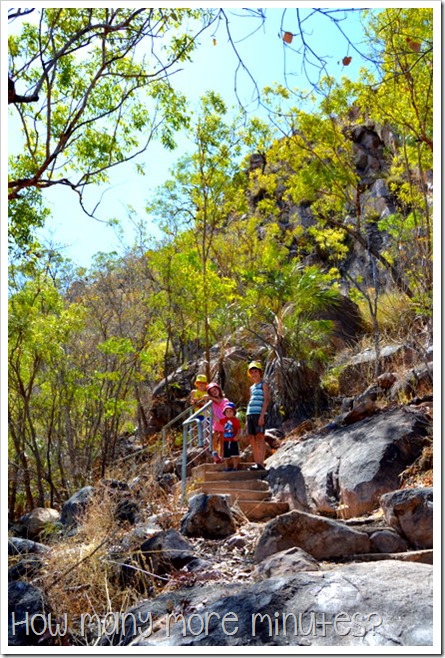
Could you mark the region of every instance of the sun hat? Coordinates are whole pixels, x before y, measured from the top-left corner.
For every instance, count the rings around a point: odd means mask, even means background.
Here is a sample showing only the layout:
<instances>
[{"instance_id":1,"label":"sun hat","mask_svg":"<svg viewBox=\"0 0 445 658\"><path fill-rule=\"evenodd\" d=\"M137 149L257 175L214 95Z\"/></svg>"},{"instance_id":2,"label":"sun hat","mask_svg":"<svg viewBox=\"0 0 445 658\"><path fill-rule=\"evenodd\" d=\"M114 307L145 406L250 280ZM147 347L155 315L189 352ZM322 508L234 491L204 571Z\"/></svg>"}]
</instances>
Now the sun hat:
<instances>
[{"instance_id":1,"label":"sun hat","mask_svg":"<svg viewBox=\"0 0 445 658\"><path fill-rule=\"evenodd\" d=\"M253 361L249 364L248 369L248 371L255 368L263 372L263 367L260 361Z\"/></svg>"},{"instance_id":2,"label":"sun hat","mask_svg":"<svg viewBox=\"0 0 445 658\"><path fill-rule=\"evenodd\" d=\"M222 390L218 383L214 383L216 382L212 382L207 385L207 391L212 390L210 389L217 387L219 391L222 396Z\"/></svg>"},{"instance_id":3,"label":"sun hat","mask_svg":"<svg viewBox=\"0 0 445 658\"><path fill-rule=\"evenodd\" d=\"M199 383L199 382L207 384L207 379L206 375L202 374L198 374L200 375L197 375L194 384Z\"/></svg>"},{"instance_id":4,"label":"sun hat","mask_svg":"<svg viewBox=\"0 0 445 658\"><path fill-rule=\"evenodd\" d=\"M222 411L222 412L225 416L225 411L230 408L230 409L234 409L232 410L236 411L236 405L232 402L227 402Z\"/></svg>"}]
</instances>

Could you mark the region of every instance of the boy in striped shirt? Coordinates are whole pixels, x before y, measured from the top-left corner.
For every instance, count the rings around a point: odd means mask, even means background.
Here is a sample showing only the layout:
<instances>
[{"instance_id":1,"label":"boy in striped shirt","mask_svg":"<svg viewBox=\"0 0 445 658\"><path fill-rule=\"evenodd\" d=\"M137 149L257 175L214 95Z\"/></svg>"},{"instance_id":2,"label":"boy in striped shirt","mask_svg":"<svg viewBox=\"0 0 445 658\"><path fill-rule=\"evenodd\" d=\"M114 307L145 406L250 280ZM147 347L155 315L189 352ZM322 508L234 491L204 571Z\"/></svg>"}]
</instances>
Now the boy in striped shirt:
<instances>
[{"instance_id":1,"label":"boy in striped shirt","mask_svg":"<svg viewBox=\"0 0 445 658\"><path fill-rule=\"evenodd\" d=\"M256 463L250 470L265 470L264 463L266 452L266 448L264 435L266 415L270 400L270 392L269 385L263 379L263 369L261 363L257 361L252 361L248 367L248 374L253 383L250 389L250 399L247 408L246 414L248 438L252 447L253 454L253 458Z\"/></svg>"}]
</instances>

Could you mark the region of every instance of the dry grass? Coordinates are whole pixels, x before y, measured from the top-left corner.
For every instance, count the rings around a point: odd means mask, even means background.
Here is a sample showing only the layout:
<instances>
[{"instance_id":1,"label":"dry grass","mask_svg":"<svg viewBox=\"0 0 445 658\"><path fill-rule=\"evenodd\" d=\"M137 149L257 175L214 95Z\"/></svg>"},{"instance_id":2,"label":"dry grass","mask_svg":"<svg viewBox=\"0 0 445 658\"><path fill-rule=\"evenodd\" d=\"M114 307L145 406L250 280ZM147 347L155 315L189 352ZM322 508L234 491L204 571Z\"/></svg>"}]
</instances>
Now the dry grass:
<instances>
[{"instance_id":1,"label":"dry grass","mask_svg":"<svg viewBox=\"0 0 445 658\"><path fill-rule=\"evenodd\" d=\"M132 527L127 523L117 523L114 514L118 497L105 488L98 485L96 493L85 512L76 534L57 540L45 560L46 565L34 582L46 593L50 601L55 618L67 615L71 630L78 633L80 615L97 615L101 620L108 614L120 614L139 601L143 594L156 594L162 589L163 583L159 578L155 578L145 569L143 562L134 570L137 577L131 580L131 586L122 580L122 564L134 563L130 558L139 548L143 539L131 534ZM128 483L137 470L139 481L132 493L142 509L143 519L156 513L158 522L165 529L177 526L184 512L174 496L169 496L158 486L152 467L139 464L136 468L121 464L106 474L108 479L119 479Z\"/></svg>"},{"instance_id":2,"label":"dry grass","mask_svg":"<svg viewBox=\"0 0 445 658\"><path fill-rule=\"evenodd\" d=\"M110 550L114 542L118 542L122 531L116 524L113 517L114 504L109 496L103 494L100 501L99 496L89 505L77 534L59 541L52 549L49 555L46 570L42 576L40 585L51 601L55 615L60 616L67 612L73 621L82 614L97 614L101 617L111 611L125 609L131 602L131 592L123 591L119 586L116 576L116 566L109 563L108 559Z\"/></svg>"},{"instance_id":3,"label":"dry grass","mask_svg":"<svg viewBox=\"0 0 445 658\"><path fill-rule=\"evenodd\" d=\"M429 487L433 486L433 445L431 441L431 444L425 446L417 460L401 474L401 488Z\"/></svg>"},{"instance_id":4,"label":"dry grass","mask_svg":"<svg viewBox=\"0 0 445 658\"><path fill-rule=\"evenodd\" d=\"M382 336L394 340L402 340L416 331L416 311L411 304L409 299L397 292L386 292L381 295L378 301L377 308L377 319ZM369 334L373 334L373 323L369 307L366 300L362 299L356 302L358 306L366 328Z\"/></svg>"}]
</instances>

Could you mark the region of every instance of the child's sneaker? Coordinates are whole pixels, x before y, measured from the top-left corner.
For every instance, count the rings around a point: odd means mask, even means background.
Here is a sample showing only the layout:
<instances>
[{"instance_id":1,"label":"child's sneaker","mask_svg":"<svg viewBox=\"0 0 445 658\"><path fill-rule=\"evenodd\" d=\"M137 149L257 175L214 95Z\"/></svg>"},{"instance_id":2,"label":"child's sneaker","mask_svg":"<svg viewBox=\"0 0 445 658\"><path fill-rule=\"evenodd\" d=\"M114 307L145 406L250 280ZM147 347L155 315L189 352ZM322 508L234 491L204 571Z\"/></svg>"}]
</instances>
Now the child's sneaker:
<instances>
[{"instance_id":1,"label":"child's sneaker","mask_svg":"<svg viewBox=\"0 0 445 658\"><path fill-rule=\"evenodd\" d=\"M218 454L217 451L213 451L212 455L215 463L217 464L222 463L223 460L221 458Z\"/></svg>"}]
</instances>

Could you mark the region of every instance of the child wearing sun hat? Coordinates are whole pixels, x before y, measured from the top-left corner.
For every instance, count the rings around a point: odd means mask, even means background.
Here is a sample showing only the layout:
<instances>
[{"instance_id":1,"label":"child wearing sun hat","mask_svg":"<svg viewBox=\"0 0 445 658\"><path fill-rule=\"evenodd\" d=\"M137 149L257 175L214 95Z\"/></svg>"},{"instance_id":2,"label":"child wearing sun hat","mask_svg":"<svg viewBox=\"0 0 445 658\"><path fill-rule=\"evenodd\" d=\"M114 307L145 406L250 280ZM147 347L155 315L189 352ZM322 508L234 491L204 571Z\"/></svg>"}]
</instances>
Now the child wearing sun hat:
<instances>
[{"instance_id":1,"label":"child wearing sun hat","mask_svg":"<svg viewBox=\"0 0 445 658\"><path fill-rule=\"evenodd\" d=\"M221 457L223 450L222 439L222 435L218 428L219 422L224 416L223 411L225 406L229 401L224 395L220 386L214 382L210 382L207 386L208 399L212 400L213 428L213 437L215 449L213 453L214 458L217 463L221 462Z\"/></svg>"},{"instance_id":2,"label":"child wearing sun hat","mask_svg":"<svg viewBox=\"0 0 445 658\"><path fill-rule=\"evenodd\" d=\"M195 388L191 391L190 398L190 402L193 408L194 413L206 403L209 399L209 396L207 394L207 379L206 375L202 374L197 374L194 384Z\"/></svg>"},{"instance_id":3,"label":"child wearing sun hat","mask_svg":"<svg viewBox=\"0 0 445 658\"><path fill-rule=\"evenodd\" d=\"M252 448L253 458L256 463L249 470L265 470L264 461L266 453L265 437L264 436L267 410L270 400L270 392L269 385L263 380L263 367L261 363L257 361L252 361L248 366L248 375L252 383L250 390L250 397L246 412L248 438Z\"/></svg>"}]
</instances>

